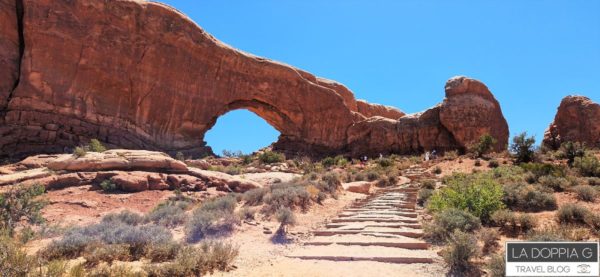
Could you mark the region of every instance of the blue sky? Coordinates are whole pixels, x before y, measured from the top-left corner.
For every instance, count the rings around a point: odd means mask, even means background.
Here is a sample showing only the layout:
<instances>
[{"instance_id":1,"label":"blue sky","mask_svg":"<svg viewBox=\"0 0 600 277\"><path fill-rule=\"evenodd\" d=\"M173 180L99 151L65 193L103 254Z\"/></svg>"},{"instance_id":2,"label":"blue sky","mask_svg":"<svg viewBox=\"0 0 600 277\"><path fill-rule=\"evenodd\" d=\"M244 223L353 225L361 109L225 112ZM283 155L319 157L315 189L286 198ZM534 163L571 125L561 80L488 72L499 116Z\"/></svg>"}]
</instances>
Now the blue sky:
<instances>
[{"instance_id":1,"label":"blue sky","mask_svg":"<svg viewBox=\"0 0 600 277\"><path fill-rule=\"evenodd\" d=\"M393 106L410 113L424 110L443 100L445 81L454 75L464 75L481 80L489 87L499 101L510 127L511 135L524 131L536 136L539 141L548 125L552 120L561 99L568 94L583 94L600 103L600 1L586 0L547 1L535 0L486 1L362 0L305 0L201 1L168 0L162 1L182 11L219 40L250 53L287 63L317 75L343 83L353 91L357 98ZM217 154L226 149L250 152L274 142L279 134L260 118L247 111L233 111L221 117L205 139Z\"/></svg>"}]
</instances>

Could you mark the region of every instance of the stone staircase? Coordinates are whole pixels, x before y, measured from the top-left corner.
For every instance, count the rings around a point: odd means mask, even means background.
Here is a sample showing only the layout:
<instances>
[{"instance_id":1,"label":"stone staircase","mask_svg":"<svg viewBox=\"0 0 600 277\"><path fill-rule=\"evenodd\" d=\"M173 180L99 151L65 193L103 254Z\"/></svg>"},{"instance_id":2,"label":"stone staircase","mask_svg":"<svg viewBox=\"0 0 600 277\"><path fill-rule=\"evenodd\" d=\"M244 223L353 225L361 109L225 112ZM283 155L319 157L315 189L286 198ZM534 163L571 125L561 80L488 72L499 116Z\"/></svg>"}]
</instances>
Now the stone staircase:
<instances>
[{"instance_id":1,"label":"stone staircase","mask_svg":"<svg viewBox=\"0 0 600 277\"><path fill-rule=\"evenodd\" d=\"M410 264L415 263L432 263L437 254L429 250L430 245L422 240L423 231L418 219L418 214L415 209L418 188L407 186L380 190L364 199L355 202L327 224L324 229L313 231L314 239L303 244L304 246L294 250L288 257L309 260L349 261L372 261L390 263Z\"/></svg>"}]
</instances>

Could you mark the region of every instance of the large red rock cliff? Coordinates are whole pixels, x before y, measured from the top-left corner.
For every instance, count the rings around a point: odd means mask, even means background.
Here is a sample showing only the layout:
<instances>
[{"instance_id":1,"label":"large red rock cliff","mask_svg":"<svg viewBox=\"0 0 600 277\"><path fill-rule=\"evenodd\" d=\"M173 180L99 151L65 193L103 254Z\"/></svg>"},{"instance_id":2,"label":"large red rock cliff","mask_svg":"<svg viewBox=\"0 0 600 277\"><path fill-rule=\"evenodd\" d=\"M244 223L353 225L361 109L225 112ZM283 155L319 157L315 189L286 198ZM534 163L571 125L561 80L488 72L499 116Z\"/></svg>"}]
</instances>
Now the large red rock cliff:
<instances>
[{"instance_id":1,"label":"large red rock cliff","mask_svg":"<svg viewBox=\"0 0 600 277\"><path fill-rule=\"evenodd\" d=\"M589 147L600 147L600 105L583 96L566 96L561 102L553 121L545 132L543 144L549 148L556 149L564 142L568 141L585 143Z\"/></svg>"},{"instance_id":2,"label":"large red rock cliff","mask_svg":"<svg viewBox=\"0 0 600 277\"><path fill-rule=\"evenodd\" d=\"M128 0L97 1L93 0L0 0L0 156L29 154L43 152L59 152L93 138L115 146L197 154L210 151L203 141L204 135L216 122L218 117L234 109L249 109L264 119L282 134L274 148L293 153L331 154L336 153L371 154L380 153L402 153L432 149L463 149L484 133L490 133L498 139L498 150L503 149L508 139L508 129L497 102L483 83L463 77L452 79L446 89L446 98L442 104L421 114L406 116L398 109L357 101L351 91L339 83L319 78L296 68L239 51L219 42L184 15L160 3Z\"/></svg>"}]
</instances>

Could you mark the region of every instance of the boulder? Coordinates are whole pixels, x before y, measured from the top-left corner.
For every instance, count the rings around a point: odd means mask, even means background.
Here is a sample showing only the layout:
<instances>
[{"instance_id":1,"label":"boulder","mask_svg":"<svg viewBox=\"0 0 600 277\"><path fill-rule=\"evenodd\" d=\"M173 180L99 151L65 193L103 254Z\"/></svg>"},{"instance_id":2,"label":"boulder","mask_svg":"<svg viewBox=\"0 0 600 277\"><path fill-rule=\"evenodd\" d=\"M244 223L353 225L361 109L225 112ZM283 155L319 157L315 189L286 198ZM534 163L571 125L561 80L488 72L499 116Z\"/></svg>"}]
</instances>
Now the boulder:
<instances>
[{"instance_id":1,"label":"boulder","mask_svg":"<svg viewBox=\"0 0 600 277\"><path fill-rule=\"evenodd\" d=\"M208 187L215 187L221 191L230 191L237 192L241 193L253 189L262 187L261 184L254 181L243 179L237 176L233 176L225 173L213 171L209 171L191 168L188 174L199 178L205 181Z\"/></svg>"},{"instance_id":2,"label":"boulder","mask_svg":"<svg viewBox=\"0 0 600 277\"><path fill-rule=\"evenodd\" d=\"M358 182L343 183L342 185L344 189L345 190L351 192L365 194L370 194L373 186L373 182L361 181L356 181Z\"/></svg>"},{"instance_id":3,"label":"boulder","mask_svg":"<svg viewBox=\"0 0 600 277\"><path fill-rule=\"evenodd\" d=\"M544 135L543 145L552 149L558 149L562 143L570 141L584 143L589 147L600 147L600 105L594 102L590 99L584 96L576 96L572 95L564 98L561 102L554 119L546 131Z\"/></svg>"}]
</instances>

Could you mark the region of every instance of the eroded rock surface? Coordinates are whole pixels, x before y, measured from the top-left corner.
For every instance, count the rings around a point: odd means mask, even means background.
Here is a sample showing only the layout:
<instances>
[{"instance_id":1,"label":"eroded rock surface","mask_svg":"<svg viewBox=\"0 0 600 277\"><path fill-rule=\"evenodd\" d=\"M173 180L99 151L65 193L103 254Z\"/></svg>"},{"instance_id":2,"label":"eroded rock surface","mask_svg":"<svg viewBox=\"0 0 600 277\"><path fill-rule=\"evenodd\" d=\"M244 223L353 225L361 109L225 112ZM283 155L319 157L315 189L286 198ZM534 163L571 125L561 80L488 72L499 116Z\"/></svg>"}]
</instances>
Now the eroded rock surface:
<instances>
[{"instance_id":1,"label":"eroded rock surface","mask_svg":"<svg viewBox=\"0 0 600 277\"><path fill-rule=\"evenodd\" d=\"M545 132L543 144L549 148L556 149L564 142L568 141L585 143L589 147L600 147L600 105L594 102L590 99L584 96L567 96L561 102L553 121Z\"/></svg>"},{"instance_id":2,"label":"eroded rock surface","mask_svg":"<svg viewBox=\"0 0 600 277\"><path fill-rule=\"evenodd\" d=\"M127 0L115 1L100 1L0 0L0 138L0 156L21 155L36 153L59 153L95 138L111 146L135 149L158 150L171 153L182 151L186 156L211 152L203 141L204 135L215 123L219 116L236 109L248 109L264 119L282 133L274 149L294 154L329 155L337 153L368 154L413 152L428 149L463 149L482 133L489 132L499 140L498 150L507 143L506 123L496 100L482 83L464 77L452 79L447 87L446 98L441 105L418 115L406 116L398 109L356 100L352 92L342 84L321 78L290 66L248 54L224 45L176 10L159 3Z\"/></svg>"}]
</instances>

